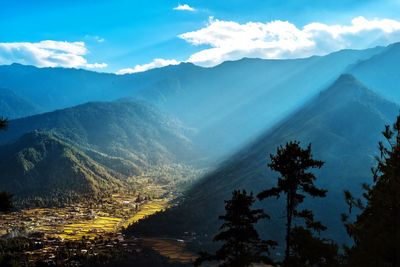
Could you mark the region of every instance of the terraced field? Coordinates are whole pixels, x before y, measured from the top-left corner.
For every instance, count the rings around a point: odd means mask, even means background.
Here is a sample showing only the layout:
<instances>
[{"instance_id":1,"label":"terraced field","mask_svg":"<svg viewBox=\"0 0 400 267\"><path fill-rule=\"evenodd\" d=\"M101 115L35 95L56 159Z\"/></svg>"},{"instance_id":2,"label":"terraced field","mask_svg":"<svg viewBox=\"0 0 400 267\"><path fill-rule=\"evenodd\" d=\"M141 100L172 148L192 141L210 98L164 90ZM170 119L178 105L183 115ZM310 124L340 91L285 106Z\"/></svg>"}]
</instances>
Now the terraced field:
<instances>
[{"instance_id":1,"label":"terraced field","mask_svg":"<svg viewBox=\"0 0 400 267\"><path fill-rule=\"evenodd\" d=\"M117 233L124 227L168 207L169 198L153 199L142 199L138 200L138 194L114 194L108 199L101 203L94 205L86 203L82 203L73 207L57 208L43 208L29 209L4 215L0 215L0 233L6 234L14 229L23 229L28 232L42 232L47 237L73 241L81 240L84 237L88 239L93 239L97 236L107 233Z\"/></svg>"},{"instance_id":2,"label":"terraced field","mask_svg":"<svg viewBox=\"0 0 400 267\"><path fill-rule=\"evenodd\" d=\"M143 205L142 206L139 211L123 223L123 227L126 227L131 224L135 223L140 220L146 217L156 213L165 209L168 207L168 200L166 199L160 199L158 200L154 200Z\"/></svg>"},{"instance_id":3,"label":"terraced field","mask_svg":"<svg viewBox=\"0 0 400 267\"><path fill-rule=\"evenodd\" d=\"M194 261L197 257L199 256L187 251L185 243L181 242L177 240L169 239L163 239L150 238L146 239L143 239L144 245L150 247L156 251L161 255L175 262L186 263L190 263Z\"/></svg>"},{"instance_id":4,"label":"terraced field","mask_svg":"<svg viewBox=\"0 0 400 267\"><path fill-rule=\"evenodd\" d=\"M99 217L91 221L80 223L64 225L63 229L63 233L58 235L61 239L66 240L80 240L84 237L91 239L95 238L99 233L106 233L115 232L119 229L119 224L122 220L121 218L105 217Z\"/></svg>"}]
</instances>

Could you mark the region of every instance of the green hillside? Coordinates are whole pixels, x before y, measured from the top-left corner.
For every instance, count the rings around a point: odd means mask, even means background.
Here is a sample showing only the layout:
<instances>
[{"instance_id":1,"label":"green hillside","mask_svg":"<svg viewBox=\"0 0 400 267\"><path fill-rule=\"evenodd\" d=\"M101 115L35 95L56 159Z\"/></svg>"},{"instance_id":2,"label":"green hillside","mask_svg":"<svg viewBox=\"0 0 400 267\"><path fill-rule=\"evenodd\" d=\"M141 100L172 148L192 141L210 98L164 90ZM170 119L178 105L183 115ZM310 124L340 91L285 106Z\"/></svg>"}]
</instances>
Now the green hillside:
<instances>
[{"instance_id":1,"label":"green hillside","mask_svg":"<svg viewBox=\"0 0 400 267\"><path fill-rule=\"evenodd\" d=\"M85 194L96 195L105 190L111 191L124 185L117 173L111 171L107 168L99 164L77 148L61 140L57 135L44 132L32 132L21 137L18 141L13 144L2 147L0 154L1 190L5 190L21 197L31 197L35 196L48 197L55 197L66 196L72 193L84 195Z\"/></svg>"},{"instance_id":2,"label":"green hillside","mask_svg":"<svg viewBox=\"0 0 400 267\"><path fill-rule=\"evenodd\" d=\"M191 132L182 126L177 120L163 114L153 107L145 103L132 100L121 100L113 102L94 102L62 110L10 121L8 129L0 135L0 163L1 183L0 190L6 190L20 197L45 196L74 194L78 195L87 194L95 195L101 192L110 192L115 189L126 188L128 178L134 182L135 178L145 173L155 172L165 166L178 165L187 166L191 165L193 160L199 155L189 138ZM176 177L164 174L162 181L176 180Z\"/></svg>"},{"instance_id":3,"label":"green hillside","mask_svg":"<svg viewBox=\"0 0 400 267\"><path fill-rule=\"evenodd\" d=\"M92 150L112 156L128 160L139 166L145 166L149 164L163 163L183 159L190 160L192 144L188 136L191 132L175 119L160 112L156 108L145 103L132 100L121 100L113 102L93 102L70 108L10 121L8 130L0 135L0 145L16 141L21 136L34 130L50 131L78 145L84 150Z\"/></svg>"}]
</instances>

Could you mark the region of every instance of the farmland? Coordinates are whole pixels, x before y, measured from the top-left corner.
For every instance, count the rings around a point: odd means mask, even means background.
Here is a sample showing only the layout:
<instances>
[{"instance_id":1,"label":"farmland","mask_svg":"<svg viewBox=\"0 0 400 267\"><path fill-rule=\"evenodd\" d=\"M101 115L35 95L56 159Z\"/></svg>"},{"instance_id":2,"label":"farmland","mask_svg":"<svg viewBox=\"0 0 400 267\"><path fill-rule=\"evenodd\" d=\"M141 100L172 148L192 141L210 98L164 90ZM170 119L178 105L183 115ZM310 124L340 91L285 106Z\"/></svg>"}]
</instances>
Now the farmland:
<instances>
[{"instance_id":1,"label":"farmland","mask_svg":"<svg viewBox=\"0 0 400 267\"><path fill-rule=\"evenodd\" d=\"M144 255L140 253L155 253L156 257L162 257L173 262L188 263L193 259L194 255L185 251L185 244L177 240L171 240L128 237L122 233L125 228L148 216L161 211L167 209L180 194L181 190L202 173L203 171L177 165L173 166L159 166L139 176L128 178L129 187L125 191L109 192L97 197L91 197L83 198L78 202L60 207L23 208L14 212L0 215L0 241L7 243L10 240L17 240L22 244L20 252L15 249L11 251L23 266L34 266L37 261L44 261L50 264L61 264L67 266L79 266L81 261L110 258L133 257L139 259ZM149 248L153 252L148 252Z\"/></svg>"}]
</instances>

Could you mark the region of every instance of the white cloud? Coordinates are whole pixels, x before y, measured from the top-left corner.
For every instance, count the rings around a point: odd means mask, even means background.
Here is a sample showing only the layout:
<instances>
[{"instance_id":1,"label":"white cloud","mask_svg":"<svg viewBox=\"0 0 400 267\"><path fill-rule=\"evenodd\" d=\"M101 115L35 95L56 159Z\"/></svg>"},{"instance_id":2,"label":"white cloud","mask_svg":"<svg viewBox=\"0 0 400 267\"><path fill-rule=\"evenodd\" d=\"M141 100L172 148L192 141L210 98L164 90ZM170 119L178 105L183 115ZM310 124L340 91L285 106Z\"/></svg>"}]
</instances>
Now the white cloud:
<instances>
[{"instance_id":1,"label":"white cloud","mask_svg":"<svg viewBox=\"0 0 400 267\"><path fill-rule=\"evenodd\" d=\"M155 58L152 62L145 64L141 65L137 65L133 68L127 68L117 71L117 74L128 74L132 73L143 72L151 69L163 67L170 65L178 65L180 62L174 59L168 59L157 58L156 60Z\"/></svg>"},{"instance_id":2,"label":"white cloud","mask_svg":"<svg viewBox=\"0 0 400 267\"><path fill-rule=\"evenodd\" d=\"M85 57L88 53L88 51L84 42L72 42L47 40L34 43L28 42L0 43L0 64L6 64L17 63L42 67L56 67L79 68L103 68L107 67L107 63L88 63Z\"/></svg>"},{"instance_id":3,"label":"white cloud","mask_svg":"<svg viewBox=\"0 0 400 267\"><path fill-rule=\"evenodd\" d=\"M245 57L253 57L270 59L307 57L313 55L323 55L335 51L348 48L361 49L378 45L386 45L400 40L400 21L389 19L373 19L369 20L363 17L356 17L347 25L329 25L316 22L308 24L301 28L287 21L278 20L264 23L260 22L250 22L242 24L232 21L226 21L210 18L208 23L204 28L194 31L185 33L178 36L194 46L205 45L209 47L191 55L187 61L204 66L213 66L227 60L236 60Z\"/></svg>"},{"instance_id":4,"label":"white cloud","mask_svg":"<svg viewBox=\"0 0 400 267\"><path fill-rule=\"evenodd\" d=\"M87 68L97 68L99 69L101 68L105 68L109 65L105 63L88 63L84 66Z\"/></svg>"},{"instance_id":5,"label":"white cloud","mask_svg":"<svg viewBox=\"0 0 400 267\"><path fill-rule=\"evenodd\" d=\"M196 9L192 7L187 4L179 4L179 5L173 8L173 10L184 11L192 11L190 12L196 11Z\"/></svg>"},{"instance_id":6,"label":"white cloud","mask_svg":"<svg viewBox=\"0 0 400 267\"><path fill-rule=\"evenodd\" d=\"M97 35L85 35L85 39L92 41L94 41L98 43L102 43L106 41L105 40L104 38Z\"/></svg>"}]
</instances>

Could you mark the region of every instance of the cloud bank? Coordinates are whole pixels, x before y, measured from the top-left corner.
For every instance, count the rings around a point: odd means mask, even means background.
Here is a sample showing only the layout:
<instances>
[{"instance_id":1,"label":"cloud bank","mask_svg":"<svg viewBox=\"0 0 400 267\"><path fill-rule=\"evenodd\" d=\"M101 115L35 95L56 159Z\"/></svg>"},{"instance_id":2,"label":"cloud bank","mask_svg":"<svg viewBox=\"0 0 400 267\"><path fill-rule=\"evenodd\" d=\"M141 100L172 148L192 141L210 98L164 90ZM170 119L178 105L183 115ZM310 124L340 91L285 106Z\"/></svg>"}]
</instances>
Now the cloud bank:
<instances>
[{"instance_id":1,"label":"cloud bank","mask_svg":"<svg viewBox=\"0 0 400 267\"><path fill-rule=\"evenodd\" d=\"M343 49L363 49L380 45L386 45L400 41L400 21L391 19L382 19L378 18L370 19L361 16L353 19L347 24L337 24L331 25L318 22L313 22L301 27L299 27L288 21L277 20L268 22L248 22L243 24L233 21L227 21L210 18L204 27L194 31L184 33L178 36L192 46L200 47L198 51L190 55L185 62L190 62L204 67L214 66L228 60L236 60L246 57L269 59L282 59L308 57L314 55L323 55ZM86 57L89 52L84 42L71 42L47 40L38 42L18 42L0 43L0 64L18 63L43 67L58 67L98 69L107 67L106 63L89 62ZM179 64L180 62L174 59L157 58L149 63L119 70L117 74L123 74L140 72L155 68ZM176 10L195 10L186 4L177 6ZM96 42L104 42L103 38L95 36Z\"/></svg>"},{"instance_id":2,"label":"cloud bank","mask_svg":"<svg viewBox=\"0 0 400 267\"><path fill-rule=\"evenodd\" d=\"M145 64L141 65L137 65L133 68L127 68L117 71L117 74L123 75L121 74L128 74L140 72L143 72L151 69L163 67L170 65L176 65L180 63L179 61L172 59L173 60L168 59L156 58L158 59L154 59L152 62Z\"/></svg>"},{"instance_id":3,"label":"cloud bank","mask_svg":"<svg viewBox=\"0 0 400 267\"><path fill-rule=\"evenodd\" d=\"M71 42L47 40L34 43L28 42L0 43L0 64L5 64L18 63L28 65L32 65L40 67L56 67L79 68L103 68L107 67L107 63L88 63L85 57L88 53L88 51L84 42Z\"/></svg>"},{"instance_id":4,"label":"cloud bank","mask_svg":"<svg viewBox=\"0 0 400 267\"><path fill-rule=\"evenodd\" d=\"M173 8L173 10L182 11L192 11L190 12L196 11L196 9L192 7L187 4L179 4L179 5Z\"/></svg>"},{"instance_id":5,"label":"cloud bank","mask_svg":"<svg viewBox=\"0 0 400 267\"><path fill-rule=\"evenodd\" d=\"M400 21L389 19L367 19L363 17L356 17L347 25L331 25L315 22L308 24L301 28L287 21L278 20L269 22L250 22L243 24L232 21L226 21L210 18L206 26L198 30L179 35L179 37L194 46L209 46L189 56L187 61L203 66L213 66L227 60L236 60L245 57L254 57L268 59L277 59L305 57L315 55L322 55L342 49L362 49L379 45L387 45L394 42L400 41Z\"/></svg>"}]
</instances>

